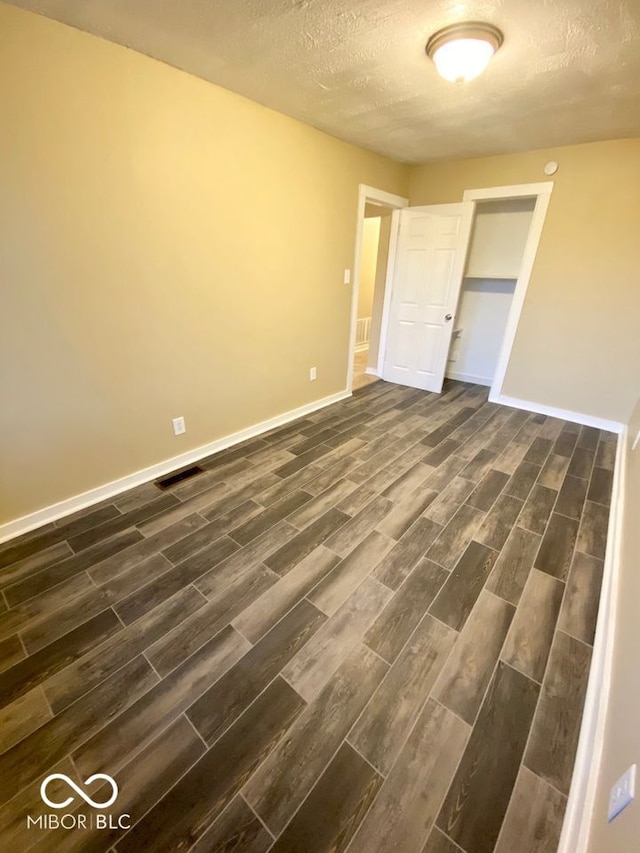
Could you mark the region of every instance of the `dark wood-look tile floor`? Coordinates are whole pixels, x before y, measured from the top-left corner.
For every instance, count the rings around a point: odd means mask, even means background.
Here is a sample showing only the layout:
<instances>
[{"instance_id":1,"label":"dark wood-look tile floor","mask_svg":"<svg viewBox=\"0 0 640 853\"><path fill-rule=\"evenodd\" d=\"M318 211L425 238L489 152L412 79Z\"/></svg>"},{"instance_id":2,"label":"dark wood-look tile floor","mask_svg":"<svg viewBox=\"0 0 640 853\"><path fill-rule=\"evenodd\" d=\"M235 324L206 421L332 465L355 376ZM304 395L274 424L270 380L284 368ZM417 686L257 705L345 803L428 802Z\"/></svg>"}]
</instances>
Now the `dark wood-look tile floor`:
<instances>
[{"instance_id":1,"label":"dark wood-look tile floor","mask_svg":"<svg viewBox=\"0 0 640 853\"><path fill-rule=\"evenodd\" d=\"M351 398L203 461L204 472L161 493L152 483L0 546L0 846L3 851L283 851L555 853L570 784L590 664L605 550L616 437L596 430L488 403L485 388L449 381L440 396L376 381ZM131 829L28 829L26 819L48 811L39 796L42 780L55 772L81 785L94 773L111 774L120 789L112 814L131 814ZM61 778L46 790L74 816L89 809Z\"/></svg>"}]
</instances>

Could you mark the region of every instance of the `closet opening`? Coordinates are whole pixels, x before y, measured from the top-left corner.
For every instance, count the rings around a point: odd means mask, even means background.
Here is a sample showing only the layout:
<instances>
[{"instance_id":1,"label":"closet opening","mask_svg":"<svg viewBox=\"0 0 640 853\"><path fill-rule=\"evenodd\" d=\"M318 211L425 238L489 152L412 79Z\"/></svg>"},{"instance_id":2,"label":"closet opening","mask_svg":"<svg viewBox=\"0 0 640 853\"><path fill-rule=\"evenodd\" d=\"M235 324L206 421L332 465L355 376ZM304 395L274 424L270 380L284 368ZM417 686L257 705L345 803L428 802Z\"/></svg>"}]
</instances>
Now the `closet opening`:
<instances>
[{"instance_id":1,"label":"closet opening","mask_svg":"<svg viewBox=\"0 0 640 853\"><path fill-rule=\"evenodd\" d=\"M530 196L477 202L469 250L453 330L445 375L450 378L492 387L496 377L518 280L521 275L537 198Z\"/></svg>"}]
</instances>

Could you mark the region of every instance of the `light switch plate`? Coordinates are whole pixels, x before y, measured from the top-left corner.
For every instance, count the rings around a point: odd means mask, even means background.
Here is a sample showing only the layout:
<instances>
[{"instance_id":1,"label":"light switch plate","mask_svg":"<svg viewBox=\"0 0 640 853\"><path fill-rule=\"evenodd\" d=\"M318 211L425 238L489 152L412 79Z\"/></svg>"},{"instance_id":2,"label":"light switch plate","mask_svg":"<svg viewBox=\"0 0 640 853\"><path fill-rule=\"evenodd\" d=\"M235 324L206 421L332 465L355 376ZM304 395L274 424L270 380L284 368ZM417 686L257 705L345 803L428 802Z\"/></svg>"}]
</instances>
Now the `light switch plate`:
<instances>
[{"instance_id":1,"label":"light switch plate","mask_svg":"<svg viewBox=\"0 0 640 853\"><path fill-rule=\"evenodd\" d=\"M611 789L608 813L608 821L611 822L625 807L631 803L635 796L635 789L637 765L633 764L628 769L616 782Z\"/></svg>"},{"instance_id":2,"label":"light switch plate","mask_svg":"<svg viewBox=\"0 0 640 853\"><path fill-rule=\"evenodd\" d=\"M183 434L186 432L186 428L185 421L184 417L178 417L172 419L172 424L174 435L178 436Z\"/></svg>"},{"instance_id":3,"label":"light switch plate","mask_svg":"<svg viewBox=\"0 0 640 853\"><path fill-rule=\"evenodd\" d=\"M350 283L351 275L351 270L349 269L345 269L344 272L344 284L348 284Z\"/></svg>"}]
</instances>

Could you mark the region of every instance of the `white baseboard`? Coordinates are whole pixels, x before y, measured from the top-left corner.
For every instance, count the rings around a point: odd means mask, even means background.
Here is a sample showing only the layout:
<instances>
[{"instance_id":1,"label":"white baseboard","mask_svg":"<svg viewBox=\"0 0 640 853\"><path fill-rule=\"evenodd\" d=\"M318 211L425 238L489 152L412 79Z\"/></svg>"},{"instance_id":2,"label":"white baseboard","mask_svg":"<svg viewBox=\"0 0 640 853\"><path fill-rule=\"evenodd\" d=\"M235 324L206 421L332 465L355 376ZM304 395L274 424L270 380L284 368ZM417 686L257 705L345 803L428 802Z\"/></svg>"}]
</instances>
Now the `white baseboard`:
<instances>
[{"instance_id":1,"label":"white baseboard","mask_svg":"<svg viewBox=\"0 0 640 853\"><path fill-rule=\"evenodd\" d=\"M358 353L366 351L369 349L369 341L368 341L355 345L354 352Z\"/></svg>"},{"instance_id":2,"label":"white baseboard","mask_svg":"<svg viewBox=\"0 0 640 853\"><path fill-rule=\"evenodd\" d=\"M608 420L585 414L557 408L534 402L519 399L500 394L495 395L491 393L488 401L495 403L557 418L611 432L618 434L622 432L624 425L620 422Z\"/></svg>"},{"instance_id":3,"label":"white baseboard","mask_svg":"<svg viewBox=\"0 0 640 853\"><path fill-rule=\"evenodd\" d=\"M175 470L187 466L213 454L290 422L352 396L351 392L345 390L289 411L239 431L116 480L54 504L9 522L0 525L0 543L8 540L117 495L132 488L161 477Z\"/></svg>"},{"instance_id":4,"label":"white baseboard","mask_svg":"<svg viewBox=\"0 0 640 853\"><path fill-rule=\"evenodd\" d=\"M372 375L377 377L380 378L380 374L377 369L369 367L366 367L364 373L368 375Z\"/></svg>"},{"instance_id":5,"label":"white baseboard","mask_svg":"<svg viewBox=\"0 0 640 853\"><path fill-rule=\"evenodd\" d=\"M602 586L590 672L576 757L558 853L587 853L603 748L612 672L615 635L624 507L625 470L628 435L625 426L618 439Z\"/></svg>"},{"instance_id":6,"label":"white baseboard","mask_svg":"<svg viewBox=\"0 0 640 853\"><path fill-rule=\"evenodd\" d=\"M473 374L471 374L447 370L446 373L446 377L452 379L465 382L468 382L485 386L491 386L492 382L491 378L484 377Z\"/></svg>"}]
</instances>

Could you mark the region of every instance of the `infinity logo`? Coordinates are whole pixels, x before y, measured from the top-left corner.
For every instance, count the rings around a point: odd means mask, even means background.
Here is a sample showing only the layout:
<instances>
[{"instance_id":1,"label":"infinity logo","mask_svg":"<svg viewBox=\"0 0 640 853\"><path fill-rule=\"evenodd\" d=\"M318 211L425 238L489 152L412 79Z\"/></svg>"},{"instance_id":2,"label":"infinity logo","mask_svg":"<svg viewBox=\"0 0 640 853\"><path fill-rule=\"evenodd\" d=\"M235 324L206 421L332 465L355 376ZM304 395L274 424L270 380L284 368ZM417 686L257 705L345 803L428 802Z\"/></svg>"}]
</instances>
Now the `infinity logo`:
<instances>
[{"instance_id":1,"label":"infinity logo","mask_svg":"<svg viewBox=\"0 0 640 853\"><path fill-rule=\"evenodd\" d=\"M97 809L105 809L114 803L118 795L118 787L114 779L106 774L98 773L91 776L83 782L86 786L90 785L95 781L100 779L110 783L112 790L112 795L108 800L102 803L96 802L77 786L74 781L64 774L55 773L48 776L44 779L40 787L40 794L43 801L52 808L59 809L66 808L74 799L73 795L69 797L61 803L57 803L48 798L46 790L51 781L56 779L63 780L71 788L90 806Z\"/></svg>"}]
</instances>

